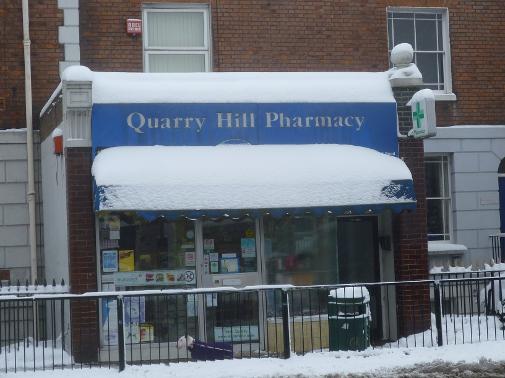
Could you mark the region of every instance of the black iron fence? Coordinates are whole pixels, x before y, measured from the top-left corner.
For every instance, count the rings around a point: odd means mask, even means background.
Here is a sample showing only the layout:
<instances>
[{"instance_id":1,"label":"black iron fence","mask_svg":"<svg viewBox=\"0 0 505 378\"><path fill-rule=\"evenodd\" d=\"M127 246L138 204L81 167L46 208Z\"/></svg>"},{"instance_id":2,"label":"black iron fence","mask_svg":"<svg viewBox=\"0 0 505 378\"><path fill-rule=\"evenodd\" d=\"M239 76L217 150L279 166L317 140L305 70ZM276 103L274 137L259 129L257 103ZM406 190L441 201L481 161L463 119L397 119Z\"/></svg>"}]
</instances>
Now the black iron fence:
<instances>
[{"instance_id":1,"label":"black iron fence","mask_svg":"<svg viewBox=\"0 0 505 378\"><path fill-rule=\"evenodd\" d=\"M489 236L491 243L492 255L495 262L500 263L504 263L505 261L505 233L498 233Z\"/></svg>"},{"instance_id":2,"label":"black iron fence","mask_svg":"<svg viewBox=\"0 0 505 378\"><path fill-rule=\"evenodd\" d=\"M133 292L90 293L81 295L53 294L23 296L7 295L0 297L0 372L72 368L98 366L122 370L126 364L173 363L192 360L208 360L228 358L259 358L268 357L287 358L291 355L326 350L360 350L366 348L433 346L505 339L503 300L505 296L505 274L488 275L464 278L446 278L417 281L370 283L358 285L283 286L262 286L239 289L228 288L210 289L153 290Z\"/></svg>"}]
</instances>

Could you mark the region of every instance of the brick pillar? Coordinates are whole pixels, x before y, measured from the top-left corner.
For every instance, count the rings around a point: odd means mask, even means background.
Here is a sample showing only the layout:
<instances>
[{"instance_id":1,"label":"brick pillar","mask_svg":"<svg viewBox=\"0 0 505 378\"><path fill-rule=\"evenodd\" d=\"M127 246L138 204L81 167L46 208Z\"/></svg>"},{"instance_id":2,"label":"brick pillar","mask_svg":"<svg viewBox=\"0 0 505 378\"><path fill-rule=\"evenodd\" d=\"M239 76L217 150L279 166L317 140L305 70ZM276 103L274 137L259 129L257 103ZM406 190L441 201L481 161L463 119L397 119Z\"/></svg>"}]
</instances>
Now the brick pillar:
<instances>
[{"instance_id":1,"label":"brick pillar","mask_svg":"<svg viewBox=\"0 0 505 378\"><path fill-rule=\"evenodd\" d=\"M395 273L397 281L429 279L428 267L425 176L423 140L399 139L399 155L404 161L412 173L417 202L416 211L395 215L393 220L395 251ZM429 285L412 285L399 287L397 291L397 302L399 311L398 320L400 336L422 331L430 327L430 310ZM400 88L393 88L395 98L397 102L400 132L405 135L412 128L411 109L406 104L415 92L420 89L417 87L404 87Z\"/></svg>"},{"instance_id":2,"label":"brick pillar","mask_svg":"<svg viewBox=\"0 0 505 378\"><path fill-rule=\"evenodd\" d=\"M97 273L95 239L95 218L93 208L91 165L91 147L66 148L67 199L70 282L72 293L82 293L97 290ZM97 361L99 341L98 303L95 299L87 301L73 301L71 307L72 333L72 350L74 358L79 362L90 362Z\"/></svg>"}]
</instances>

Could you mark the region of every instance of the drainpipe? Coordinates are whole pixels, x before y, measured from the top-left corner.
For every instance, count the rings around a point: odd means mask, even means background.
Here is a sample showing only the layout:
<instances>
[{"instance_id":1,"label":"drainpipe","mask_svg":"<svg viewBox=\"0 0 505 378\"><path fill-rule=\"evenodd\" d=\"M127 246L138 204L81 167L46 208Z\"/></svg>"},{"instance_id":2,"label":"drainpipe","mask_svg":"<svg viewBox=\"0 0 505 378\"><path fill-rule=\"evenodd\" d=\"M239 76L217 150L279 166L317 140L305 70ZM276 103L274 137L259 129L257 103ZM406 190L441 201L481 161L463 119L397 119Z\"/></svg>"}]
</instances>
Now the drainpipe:
<instances>
[{"instance_id":1,"label":"drainpipe","mask_svg":"<svg viewBox=\"0 0 505 378\"><path fill-rule=\"evenodd\" d=\"M36 240L36 228L35 205L36 197L35 193L34 172L33 134L32 113L32 96L31 73L31 65L29 27L29 9L28 0L22 0L23 29L24 60L25 66L25 94L27 138L27 154L28 176L28 182L27 197L29 216L29 232L30 254L31 282L34 284L37 279L37 263Z\"/></svg>"}]
</instances>

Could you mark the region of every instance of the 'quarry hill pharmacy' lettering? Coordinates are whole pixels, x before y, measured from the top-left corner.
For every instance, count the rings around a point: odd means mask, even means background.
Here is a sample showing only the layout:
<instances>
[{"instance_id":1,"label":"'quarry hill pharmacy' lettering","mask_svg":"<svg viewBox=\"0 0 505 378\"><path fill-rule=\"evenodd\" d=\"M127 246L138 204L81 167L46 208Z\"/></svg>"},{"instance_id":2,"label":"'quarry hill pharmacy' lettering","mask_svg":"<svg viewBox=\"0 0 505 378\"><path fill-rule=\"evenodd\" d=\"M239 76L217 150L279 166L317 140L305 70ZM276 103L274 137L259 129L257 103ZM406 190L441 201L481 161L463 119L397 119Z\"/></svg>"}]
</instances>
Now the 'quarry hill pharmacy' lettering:
<instances>
[{"instance_id":1,"label":"'quarry hill pharmacy' lettering","mask_svg":"<svg viewBox=\"0 0 505 378\"><path fill-rule=\"evenodd\" d=\"M287 115L282 112L265 112L262 124L267 128L350 128L359 132L365 124L365 117L356 115L347 115L343 116L339 115ZM139 134L143 134L146 129L192 129L199 133L208 123L206 117L191 116L177 117L151 117L139 112L132 112L126 118L126 125ZM256 114L252 112L248 113L225 113L217 112L215 122L216 128L253 128L257 127L256 120Z\"/></svg>"}]
</instances>

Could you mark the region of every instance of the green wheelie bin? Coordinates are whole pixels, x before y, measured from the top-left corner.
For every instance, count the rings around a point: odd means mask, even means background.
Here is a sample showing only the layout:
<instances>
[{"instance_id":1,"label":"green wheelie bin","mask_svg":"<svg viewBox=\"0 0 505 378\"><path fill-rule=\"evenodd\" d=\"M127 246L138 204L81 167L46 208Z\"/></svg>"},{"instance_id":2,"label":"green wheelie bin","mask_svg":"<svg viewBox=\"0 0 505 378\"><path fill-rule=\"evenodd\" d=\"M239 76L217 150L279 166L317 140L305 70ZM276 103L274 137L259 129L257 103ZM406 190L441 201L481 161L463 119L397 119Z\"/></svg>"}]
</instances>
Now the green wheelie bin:
<instances>
[{"instance_id":1,"label":"green wheelie bin","mask_svg":"<svg viewBox=\"0 0 505 378\"><path fill-rule=\"evenodd\" d=\"M371 320L370 307L370 296L368 290L364 286L344 287L333 290L331 290L328 299L329 351L346 351L350 350L355 351L364 350L370 346L370 324Z\"/></svg>"}]
</instances>

